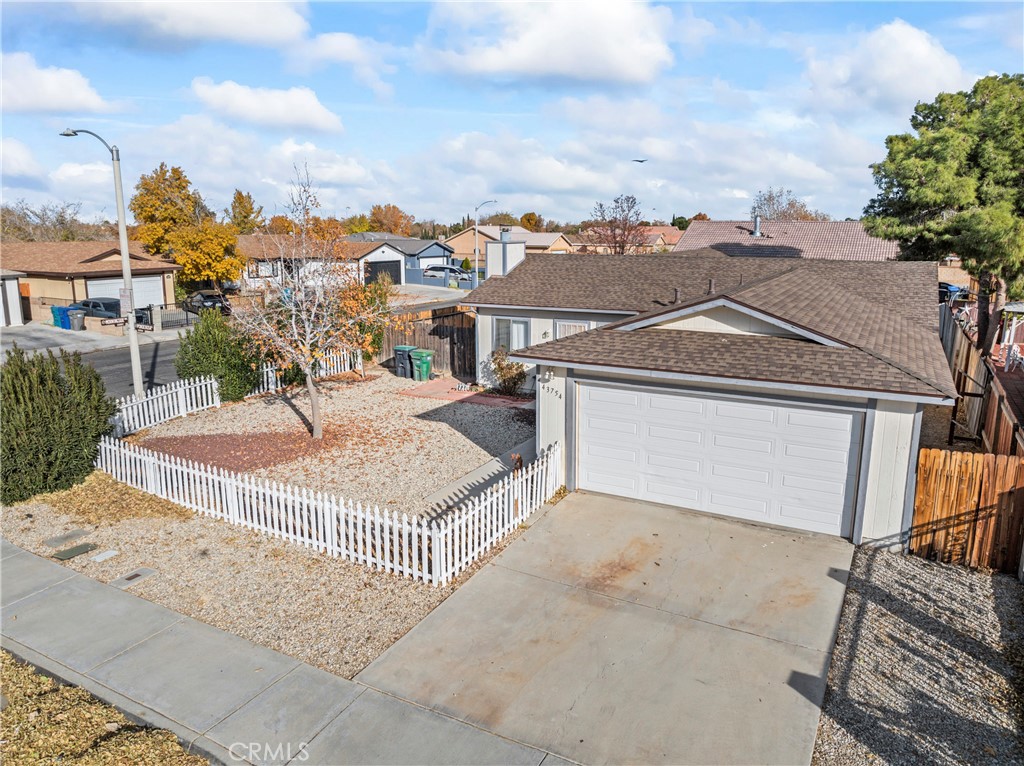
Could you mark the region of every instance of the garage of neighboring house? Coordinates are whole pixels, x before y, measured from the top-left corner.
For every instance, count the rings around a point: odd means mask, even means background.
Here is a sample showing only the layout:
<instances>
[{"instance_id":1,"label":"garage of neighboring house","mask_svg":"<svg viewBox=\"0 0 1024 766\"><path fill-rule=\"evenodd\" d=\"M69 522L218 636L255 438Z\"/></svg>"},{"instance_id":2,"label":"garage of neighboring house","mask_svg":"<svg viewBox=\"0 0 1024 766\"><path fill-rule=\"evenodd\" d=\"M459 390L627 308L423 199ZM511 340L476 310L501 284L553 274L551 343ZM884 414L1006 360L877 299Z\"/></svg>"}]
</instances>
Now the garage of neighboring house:
<instances>
[{"instance_id":1,"label":"garage of neighboring house","mask_svg":"<svg viewBox=\"0 0 1024 766\"><path fill-rule=\"evenodd\" d=\"M377 262L367 262L364 267L364 279L366 284L370 284L378 280L381 275L387 275L391 280L393 284L402 284L402 263L389 261L379 261Z\"/></svg>"},{"instance_id":2,"label":"garage of neighboring house","mask_svg":"<svg viewBox=\"0 0 1024 766\"><path fill-rule=\"evenodd\" d=\"M345 242L344 246L347 258L359 262L362 279L367 284L373 283L382 275L387 275L395 285L401 285L405 283L404 275L406 255L386 242Z\"/></svg>"},{"instance_id":3,"label":"garage of neighboring house","mask_svg":"<svg viewBox=\"0 0 1024 766\"><path fill-rule=\"evenodd\" d=\"M163 278L158 274L148 276L133 276L132 283L133 294L135 307L144 307L152 305L163 305L165 301ZM92 279L86 280L87 298L118 298L124 285L123 276L114 278Z\"/></svg>"}]
</instances>

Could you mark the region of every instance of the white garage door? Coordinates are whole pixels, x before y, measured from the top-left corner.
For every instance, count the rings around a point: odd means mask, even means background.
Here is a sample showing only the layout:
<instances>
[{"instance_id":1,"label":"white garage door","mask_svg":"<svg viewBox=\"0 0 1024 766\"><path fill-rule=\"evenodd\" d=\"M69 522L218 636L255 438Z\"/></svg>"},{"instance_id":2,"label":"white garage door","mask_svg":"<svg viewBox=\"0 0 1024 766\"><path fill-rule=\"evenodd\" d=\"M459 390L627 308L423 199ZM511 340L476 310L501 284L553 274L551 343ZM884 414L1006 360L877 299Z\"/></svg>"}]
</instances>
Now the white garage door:
<instances>
[{"instance_id":1,"label":"white garage door","mask_svg":"<svg viewBox=\"0 0 1024 766\"><path fill-rule=\"evenodd\" d=\"M771 524L843 536L851 535L862 425L861 413L721 397L699 393L654 392L619 386L580 384L578 400L578 488L678 506Z\"/></svg>"},{"instance_id":2,"label":"white garage door","mask_svg":"<svg viewBox=\"0 0 1024 766\"><path fill-rule=\"evenodd\" d=\"M132 281L135 307L139 308L151 305L164 305L163 278L160 274L155 276L133 276ZM88 280L86 284L87 288L87 298L119 298L119 291L124 285L123 278L116 278Z\"/></svg>"}]
</instances>

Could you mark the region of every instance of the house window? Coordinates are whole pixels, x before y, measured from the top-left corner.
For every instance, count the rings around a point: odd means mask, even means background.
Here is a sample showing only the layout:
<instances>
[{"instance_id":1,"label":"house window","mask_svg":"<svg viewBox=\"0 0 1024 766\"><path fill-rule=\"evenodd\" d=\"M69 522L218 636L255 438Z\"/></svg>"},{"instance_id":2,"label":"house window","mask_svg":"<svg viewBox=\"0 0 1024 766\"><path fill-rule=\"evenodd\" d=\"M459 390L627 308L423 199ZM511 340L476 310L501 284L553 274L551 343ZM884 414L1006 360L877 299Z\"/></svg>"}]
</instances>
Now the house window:
<instances>
[{"instance_id":1,"label":"house window","mask_svg":"<svg viewBox=\"0 0 1024 766\"><path fill-rule=\"evenodd\" d=\"M524 319L495 318L494 331L494 348L503 347L510 352L524 348L528 345L529 331L529 321Z\"/></svg>"},{"instance_id":2,"label":"house window","mask_svg":"<svg viewBox=\"0 0 1024 766\"><path fill-rule=\"evenodd\" d=\"M569 321L556 320L555 325L555 335L556 339L564 338L591 329L591 322Z\"/></svg>"},{"instance_id":3,"label":"house window","mask_svg":"<svg viewBox=\"0 0 1024 766\"><path fill-rule=\"evenodd\" d=\"M270 278L278 276L278 263L275 261L250 261L248 269L249 276L253 278Z\"/></svg>"}]
</instances>

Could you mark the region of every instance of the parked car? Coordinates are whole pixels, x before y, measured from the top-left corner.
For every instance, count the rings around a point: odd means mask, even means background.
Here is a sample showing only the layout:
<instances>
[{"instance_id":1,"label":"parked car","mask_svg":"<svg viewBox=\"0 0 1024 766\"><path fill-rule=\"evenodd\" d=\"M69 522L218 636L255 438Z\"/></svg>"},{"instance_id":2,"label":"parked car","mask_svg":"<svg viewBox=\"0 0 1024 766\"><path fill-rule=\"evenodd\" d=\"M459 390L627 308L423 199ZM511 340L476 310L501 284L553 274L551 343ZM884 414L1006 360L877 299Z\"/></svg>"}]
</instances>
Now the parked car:
<instances>
[{"instance_id":1,"label":"parked car","mask_svg":"<svg viewBox=\"0 0 1024 766\"><path fill-rule=\"evenodd\" d=\"M424 269L424 276L442 277L447 280L456 279L467 279L471 278L471 274L465 270L459 267L450 265L432 265Z\"/></svg>"},{"instance_id":2,"label":"parked car","mask_svg":"<svg viewBox=\"0 0 1024 766\"><path fill-rule=\"evenodd\" d=\"M200 311L207 310L219 310L223 316L232 314L232 307L226 296L219 292L214 290L201 290L191 293L185 300L183 306L184 310L191 313L199 314Z\"/></svg>"},{"instance_id":3,"label":"parked car","mask_svg":"<svg viewBox=\"0 0 1024 766\"><path fill-rule=\"evenodd\" d=\"M68 305L69 310L84 310L87 317L102 318L116 318L122 316L120 300L116 298L91 298ZM136 322L140 324L148 324L150 319L148 311L144 309L136 308L135 313Z\"/></svg>"}]
</instances>

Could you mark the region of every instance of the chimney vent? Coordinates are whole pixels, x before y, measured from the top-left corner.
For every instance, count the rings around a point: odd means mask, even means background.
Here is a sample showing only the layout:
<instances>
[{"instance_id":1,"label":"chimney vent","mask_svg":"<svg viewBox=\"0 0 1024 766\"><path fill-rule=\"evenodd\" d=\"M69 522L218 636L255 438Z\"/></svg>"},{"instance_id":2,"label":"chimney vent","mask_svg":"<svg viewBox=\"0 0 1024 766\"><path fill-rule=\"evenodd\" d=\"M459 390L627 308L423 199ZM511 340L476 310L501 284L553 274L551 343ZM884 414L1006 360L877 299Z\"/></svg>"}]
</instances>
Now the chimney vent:
<instances>
[{"instance_id":1,"label":"chimney vent","mask_svg":"<svg viewBox=\"0 0 1024 766\"><path fill-rule=\"evenodd\" d=\"M678 304L681 299L681 289L677 287L674 290L674 295L673 304Z\"/></svg>"},{"instance_id":2,"label":"chimney vent","mask_svg":"<svg viewBox=\"0 0 1024 766\"><path fill-rule=\"evenodd\" d=\"M709 281L708 294L710 295L715 293L715 282L714 278L710 278Z\"/></svg>"},{"instance_id":3,"label":"chimney vent","mask_svg":"<svg viewBox=\"0 0 1024 766\"><path fill-rule=\"evenodd\" d=\"M761 228L761 217L759 213L754 216L754 231L752 236L757 237L762 237Z\"/></svg>"},{"instance_id":4,"label":"chimney vent","mask_svg":"<svg viewBox=\"0 0 1024 766\"><path fill-rule=\"evenodd\" d=\"M511 233L509 227L501 227L500 232L500 242L511 242Z\"/></svg>"}]
</instances>

